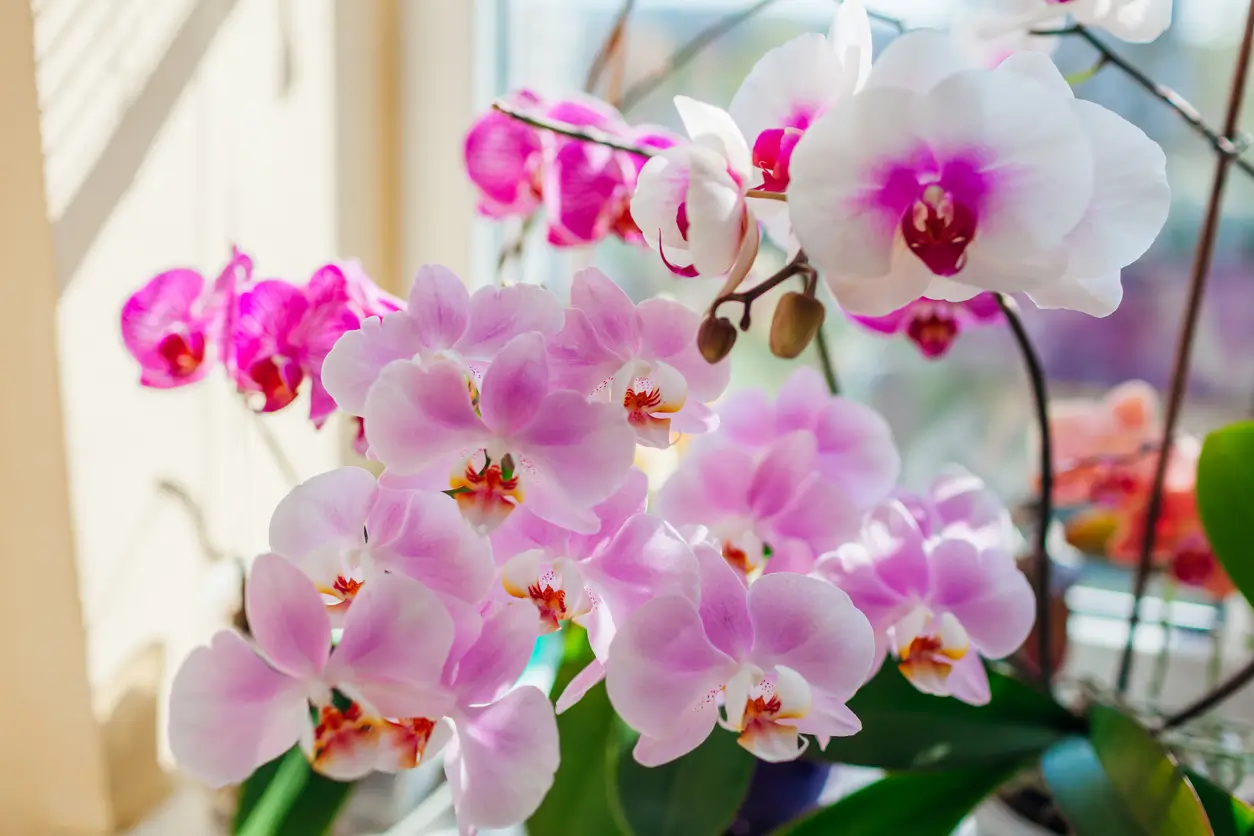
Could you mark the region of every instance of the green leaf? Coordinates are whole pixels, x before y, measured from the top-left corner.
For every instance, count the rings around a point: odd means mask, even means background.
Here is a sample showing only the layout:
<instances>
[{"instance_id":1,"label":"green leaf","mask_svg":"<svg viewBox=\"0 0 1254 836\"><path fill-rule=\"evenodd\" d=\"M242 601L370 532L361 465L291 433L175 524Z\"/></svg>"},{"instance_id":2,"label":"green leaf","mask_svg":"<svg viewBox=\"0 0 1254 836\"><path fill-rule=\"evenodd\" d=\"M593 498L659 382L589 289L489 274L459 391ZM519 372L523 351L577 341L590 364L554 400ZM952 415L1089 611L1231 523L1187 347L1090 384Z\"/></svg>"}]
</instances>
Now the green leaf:
<instances>
[{"instance_id":1,"label":"green leaf","mask_svg":"<svg viewBox=\"0 0 1254 836\"><path fill-rule=\"evenodd\" d=\"M355 784L334 781L313 771L299 747L294 747L285 755L261 767L240 787L238 805L232 832L238 836L322 836L329 831Z\"/></svg>"},{"instance_id":2,"label":"green leaf","mask_svg":"<svg viewBox=\"0 0 1254 836\"><path fill-rule=\"evenodd\" d=\"M621 818L636 836L721 836L732 822L748 790L757 760L738 744L736 735L716 727L707 740L688 755L659 767L644 767L635 762L630 747L624 747L617 761L616 800Z\"/></svg>"},{"instance_id":3,"label":"green leaf","mask_svg":"<svg viewBox=\"0 0 1254 836\"><path fill-rule=\"evenodd\" d=\"M992 697L988 705L976 707L952 698L942 698L920 693L902 676L896 666L889 663L849 701L849 706L862 721L863 730L854 736L833 739L822 754L814 746L809 750L826 761L877 767L891 770L952 769L1033 757L1065 737L1084 730L1084 720L1071 714L1042 692L990 668L989 675Z\"/></svg>"},{"instance_id":4,"label":"green leaf","mask_svg":"<svg viewBox=\"0 0 1254 836\"><path fill-rule=\"evenodd\" d=\"M1113 789L1133 818L1152 836L1212 836L1213 832L1196 792L1167 750L1134 719L1109 706L1094 705L1089 712L1091 742Z\"/></svg>"},{"instance_id":5,"label":"green leaf","mask_svg":"<svg viewBox=\"0 0 1254 836\"><path fill-rule=\"evenodd\" d=\"M613 774L613 760L618 754L618 722L602 683L591 690L577 704L558 716L561 761L553 786L538 809L527 822L527 832L533 836L581 836L594 833L608 836L623 832L614 819L609 795L609 781ZM552 690L554 698L560 695L572 678L593 659L583 629L571 627L567 637L563 661Z\"/></svg>"},{"instance_id":6,"label":"green leaf","mask_svg":"<svg viewBox=\"0 0 1254 836\"><path fill-rule=\"evenodd\" d=\"M1196 791L1216 836L1251 836L1254 832L1254 808L1235 798L1221 787L1193 770L1185 769L1186 775Z\"/></svg>"},{"instance_id":7,"label":"green leaf","mask_svg":"<svg viewBox=\"0 0 1254 836\"><path fill-rule=\"evenodd\" d=\"M1052 746L1042 757L1041 767L1047 785L1057 805L1077 836L1147 836L1147 831L1139 825L1126 808L1122 799L1114 788L1090 742L1082 737L1073 737Z\"/></svg>"},{"instance_id":8,"label":"green leaf","mask_svg":"<svg viewBox=\"0 0 1254 836\"><path fill-rule=\"evenodd\" d=\"M1254 422L1246 421L1212 432L1206 437L1198 464L1196 491L1198 511L1210 545L1232 580L1248 601L1254 602L1254 539L1249 531L1254 515Z\"/></svg>"},{"instance_id":9,"label":"green leaf","mask_svg":"<svg viewBox=\"0 0 1254 836\"><path fill-rule=\"evenodd\" d=\"M890 775L806 817L784 826L773 836L902 836L948 836L980 802L1021 768L1021 761L999 763L948 771L911 772Z\"/></svg>"}]
</instances>

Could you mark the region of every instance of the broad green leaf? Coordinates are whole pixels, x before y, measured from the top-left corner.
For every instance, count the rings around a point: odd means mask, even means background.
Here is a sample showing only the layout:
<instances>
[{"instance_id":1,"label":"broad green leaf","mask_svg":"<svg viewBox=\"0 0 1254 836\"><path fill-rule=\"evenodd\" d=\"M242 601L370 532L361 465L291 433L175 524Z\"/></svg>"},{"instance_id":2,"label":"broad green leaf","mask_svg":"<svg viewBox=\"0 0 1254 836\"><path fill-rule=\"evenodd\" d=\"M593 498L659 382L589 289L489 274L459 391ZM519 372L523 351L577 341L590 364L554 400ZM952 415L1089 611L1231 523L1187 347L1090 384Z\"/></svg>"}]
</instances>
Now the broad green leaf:
<instances>
[{"instance_id":1,"label":"broad green leaf","mask_svg":"<svg viewBox=\"0 0 1254 836\"><path fill-rule=\"evenodd\" d=\"M1090 711L1090 740L1112 786L1133 818L1152 836L1212 836L1213 832L1196 792L1167 750L1134 719L1109 706L1095 705Z\"/></svg>"},{"instance_id":2,"label":"broad green leaf","mask_svg":"<svg viewBox=\"0 0 1254 836\"><path fill-rule=\"evenodd\" d=\"M321 836L329 831L355 784L331 780L313 771L299 747L295 747L285 755L263 766L240 787L238 806L232 832L238 836Z\"/></svg>"},{"instance_id":3,"label":"broad green leaf","mask_svg":"<svg viewBox=\"0 0 1254 836\"><path fill-rule=\"evenodd\" d=\"M1123 800L1114 788L1090 742L1083 737L1073 737L1052 746L1041 758L1041 767L1046 782L1055 802L1077 836L1147 836L1148 832L1138 824L1126 808Z\"/></svg>"},{"instance_id":4,"label":"broad green leaf","mask_svg":"<svg viewBox=\"0 0 1254 836\"><path fill-rule=\"evenodd\" d=\"M1065 737L1084 730L1084 723L1040 691L990 668L991 703L977 708L952 698L936 697L919 692L904 678L894 664L888 663L852 699L848 705L861 720L863 728L857 735L833 739L822 754L812 745L814 756L833 762L879 767L890 770L952 769L1035 756Z\"/></svg>"},{"instance_id":5,"label":"broad green leaf","mask_svg":"<svg viewBox=\"0 0 1254 836\"><path fill-rule=\"evenodd\" d=\"M1254 832L1254 808L1231 795L1221 787L1193 770L1185 769L1186 774L1197 793L1216 836L1252 836Z\"/></svg>"},{"instance_id":6,"label":"broad green leaf","mask_svg":"<svg viewBox=\"0 0 1254 836\"><path fill-rule=\"evenodd\" d=\"M1005 762L949 771L908 772L890 775L820 810L779 829L773 836L904 836L948 836L985 797L1010 778L1021 768L1021 762Z\"/></svg>"},{"instance_id":7,"label":"broad green leaf","mask_svg":"<svg viewBox=\"0 0 1254 836\"><path fill-rule=\"evenodd\" d=\"M558 716L561 761L553 786L538 809L527 822L527 832L533 836L583 836L590 833L610 836L623 832L614 820L609 794L609 781L613 774L611 759L617 757L619 746L618 722L602 683L591 690L577 704ZM567 636L564 657L551 694L556 699L575 675L593 659L583 630L571 627Z\"/></svg>"},{"instance_id":8,"label":"broad green leaf","mask_svg":"<svg viewBox=\"0 0 1254 836\"><path fill-rule=\"evenodd\" d=\"M688 755L659 767L643 767L634 760L630 746L624 747L617 761L616 799L619 814L635 836L721 836L732 822L748 790L755 766L756 759L739 745L735 734L716 727L704 743Z\"/></svg>"},{"instance_id":9,"label":"broad green leaf","mask_svg":"<svg viewBox=\"0 0 1254 836\"><path fill-rule=\"evenodd\" d=\"M1198 511L1211 547L1235 584L1249 602L1254 602L1254 540L1250 527L1254 517L1254 422L1248 421L1231 425L1209 434L1205 440L1198 464L1196 492Z\"/></svg>"}]
</instances>

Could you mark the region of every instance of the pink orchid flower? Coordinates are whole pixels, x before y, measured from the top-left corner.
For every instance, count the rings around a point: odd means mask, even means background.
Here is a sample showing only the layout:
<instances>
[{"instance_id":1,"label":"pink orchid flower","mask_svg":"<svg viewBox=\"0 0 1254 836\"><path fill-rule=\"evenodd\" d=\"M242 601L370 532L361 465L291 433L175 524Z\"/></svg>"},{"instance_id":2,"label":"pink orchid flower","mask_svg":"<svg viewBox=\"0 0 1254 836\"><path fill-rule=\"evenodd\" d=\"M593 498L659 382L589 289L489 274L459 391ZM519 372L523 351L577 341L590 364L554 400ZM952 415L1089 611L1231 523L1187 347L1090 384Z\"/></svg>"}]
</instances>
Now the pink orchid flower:
<instances>
[{"instance_id":1,"label":"pink orchid flower","mask_svg":"<svg viewBox=\"0 0 1254 836\"><path fill-rule=\"evenodd\" d=\"M916 30L896 39L875 62L864 90L833 105L808 128L792 154L789 208L795 234L845 310L862 316L884 316L920 297L959 302L985 291L1025 292L1038 307L1071 309L1106 317L1122 299L1121 269L1143 255L1164 225L1170 202L1163 151L1138 128L1098 104L1077 100L1052 60L1035 52L1012 55L993 70L976 65L947 34ZM981 116L989 113L999 114L992 123Z\"/></svg>"},{"instance_id":2,"label":"pink orchid flower","mask_svg":"<svg viewBox=\"0 0 1254 836\"><path fill-rule=\"evenodd\" d=\"M462 364L445 358L424 365L400 360L389 365L370 390L365 406L366 431L373 451L390 470L402 475L432 470L452 474L448 484L467 517L482 530L491 530L524 501L540 518L585 534L598 530L599 521L591 508L617 491L634 459L635 434L614 405L591 403L572 389L552 391L544 337L534 331L514 338L502 348L477 389Z\"/></svg>"},{"instance_id":3,"label":"pink orchid flower","mask_svg":"<svg viewBox=\"0 0 1254 836\"><path fill-rule=\"evenodd\" d=\"M851 320L870 330L886 334L905 333L926 358L934 359L943 356L963 329L1002 321L1003 317L995 296L988 293L981 293L963 302L949 302L924 298L918 299L883 317L849 316Z\"/></svg>"},{"instance_id":4,"label":"pink orchid flower","mask_svg":"<svg viewBox=\"0 0 1254 836\"><path fill-rule=\"evenodd\" d=\"M540 205L542 190L543 140L538 130L496 110L490 110L477 120L465 139L464 154L467 174L480 193L479 213L493 218L524 217L530 214ZM526 109L540 108L541 99L529 90L518 90L505 99L511 104Z\"/></svg>"},{"instance_id":5,"label":"pink orchid flower","mask_svg":"<svg viewBox=\"0 0 1254 836\"><path fill-rule=\"evenodd\" d=\"M651 158L640 172L630 211L650 247L657 249L668 268L679 276L720 275L730 271L744 247L757 245L757 224L747 206L745 193L751 187L752 165L749 147L730 115L717 107L683 96L676 96L675 105L692 142L670 148Z\"/></svg>"},{"instance_id":6,"label":"pink orchid flower","mask_svg":"<svg viewBox=\"0 0 1254 836\"><path fill-rule=\"evenodd\" d=\"M634 305L624 291L599 270L590 267L575 274L571 291L571 306L565 313L565 326L548 344L549 357L557 385L587 394L600 393L621 406L641 445L662 448L670 446L672 432L699 433L717 429L718 417L701 402L716 399L726 387L731 373L727 359L711 366L701 355L696 344L699 315L678 302L656 298Z\"/></svg>"},{"instance_id":7,"label":"pink orchid flower","mask_svg":"<svg viewBox=\"0 0 1254 836\"><path fill-rule=\"evenodd\" d=\"M793 150L808 127L831 105L861 90L870 72L872 43L870 21L860 0L847 0L839 6L827 37L809 32L763 54L734 95L729 112L752 147L752 163L762 183L753 187L774 192L786 192L790 181L790 163ZM755 213L777 243L786 248L790 247L791 229L786 202L762 201L755 205Z\"/></svg>"},{"instance_id":8,"label":"pink orchid flower","mask_svg":"<svg viewBox=\"0 0 1254 836\"><path fill-rule=\"evenodd\" d=\"M799 430L811 433L816 440L817 458L816 471L827 481L842 489L860 511L865 511L887 496L895 484L901 469L901 461L888 423L873 409L851 400L831 395L821 374L815 368L803 366L794 371L781 387L778 397L773 400L760 390L747 389L736 392L726 398L719 410L720 426L719 433L735 444L751 450L762 451L784 436Z\"/></svg>"},{"instance_id":9,"label":"pink orchid flower","mask_svg":"<svg viewBox=\"0 0 1254 836\"><path fill-rule=\"evenodd\" d=\"M641 735L633 752L638 763L653 767L680 757L700 745L718 724L738 734L739 744L764 761L793 760L809 746L802 734L814 736L822 749L832 737L856 733L862 725L845 704L867 677L875 654L871 626L843 591L819 579L788 573L767 575L749 587L708 547L698 546L701 580L697 598L665 591L642 605L620 628L609 648L606 681L610 700L620 717Z\"/></svg>"},{"instance_id":10,"label":"pink orchid flower","mask_svg":"<svg viewBox=\"0 0 1254 836\"><path fill-rule=\"evenodd\" d=\"M580 561L586 559L612 538L629 518L645 512L648 492L648 480L643 472L633 467L629 470L620 487L609 497L591 509L599 521L597 531L589 533L579 533L554 524L537 516L524 506L519 507L499 526L490 535L493 553L499 565L522 552L539 549L553 556L568 556Z\"/></svg>"},{"instance_id":11,"label":"pink orchid flower","mask_svg":"<svg viewBox=\"0 0 1254 836\"><path fill-rule=\"evenodd\" d=\"M363 416L368 392L388 364L396 360L433 361L440 358L455 360L471 371L480 372L512 338L527 332L554 334L562 327L562 311L556 299L546 290L534 285L515 285L503 288L483 287L472 295L455 273L442 266L428 264L420 269L409 291L406 309L364 320L360 329L347 333L336 343L323 364L323 379L328 391L341 409L352 415Z\"/></svg>"},{"instance_id":12,"label":"pink orchid flower","mask_svg":"<svg viewBox=\"0 0 1254 836\"><path fill-rule=\"evenodd\" d=\"M552 706L543 691L531 686L513 687L529 662L537 632L536 610L525 602L516 602L483 619L462 611L455 618L459 633L442 677L453 704L441 726L452 729L444 755L446 776L452 789L454 807L462 833L479 828L510 828L534 814L552 785L560 759L558 731Z\"/></svg>"},{"instance_id":13,"label":"pink orchid flower","mask_svg":"<svg viewBox=\"0 0 1254 836\"><path fill-rule=\"evenodd\" d=\"M358 328L361 319L351 306L347 278L335 264L318 269L303 289L278 279L259 282L241 297L239 315L233 336L237 383L242 391L261 393L263 400L259 411L270 412L283 408L293 401L303 380L308 376L311 384L310 419L320 428L337 405L323 385L321 374L324 360L337 340L345 333Z\"/></svg>"},{"instance_id":14,"label":"pink orchid flower","mask_svg":"<svg viewBox=\"0 0 1254 836\"><path fill-rule=\"evenodd\" d=\"M901 504L913 517L923 537L961 538L974 543L980 548L994 548L1010 551L1016 550L1018 536L1010 514L998 495L987 487L983 480L958 465L949 465L933 480L926 494L918 494L899 489L892 492L891 498Z\"/></svg>"},{"instance_id":15,"label":"pink orchid flower","mask_svg":"<svg viewBox=\"0 0 1254 836\"><path fill-rule=\"evenodd\" d=\"M234 320L237 294L244 289L251 278L253 263L249 256L233 247L232 256L212 286L207 289L202 274L189 269L177 269L158 274L128 298L121 312L121 331L124 345L141 366L141 385L153 388L175 388L201 380L213 367L215 356L225 362L229 359L229 336Z\"/></svg>"},{"instance_id":16,"label":"pink orchid flower","mask_svg":"<svg viewBox=\"0 0 1254 836\"><path fill-rule=\"evenodd\" d=\"M342 615L362 589L385 572L402 574L419 581L438 594L477 604L490 589L495 570L489 543L469 527L452 498L439 493L395 489L379 485L370 472L354 467L344 467L313 477L292 490L275 508L269 527L270 549L300 569L314 584L334 616Z\"/></svg>"},{"instance_id":17,"label":"pink orchid flower","mask_svg":"<svg viewBox=\"0 0 1254 836\"><path fill-rule=\"evenodd\" d=\"M540 614L542 632L553 632L562 621L572 621L586 628L595 659L568 684L555 704L559 713L573 705L604 676L609 647L619 626L662 589L695 597L699 579L697 559L691 546L680 533L659 517L641 513L628 518L618 529L587 553L549 549L535 549L518 553L504 564L501 583L507 595L532 602Z\"/></svg>"},{"instance_id":18,"label":"pink orchid flower","mask_svg":"<svg viewBox=\"0 0 1254 836\"><path fill-rule=\"evenodd\" d=\"M760 454L718 436L689 453L658 494L658 513L677 526L697 525L707 527L726 562L747 579L766 571L808 571L816 556L858 535L861 513L854 498L821 475L815 434L800 429L777 439Z\"/></svg>"},{"instance_id":19,"label":"pink orchid flower","mask_svg":"<svg viewBox=\"0 0 1254 836\"><path fill-rule=\"evenodd\" d=\"M364 589L346 616L341 641L331 650L331 622L317 589L300 570L278 555L263 555L255 561L246 586L245 605L255 647L234 631L218 632L210 645L193 651L175 677L171 694L169 735L172 751L184 770L214 787L240 782L256 769L301 741L315 769L339 780L354 780L375 769L390 771L415 766L435 730L435 724L411 722L408 718L442 717L453 705L440 680L453 639L453 621L437 597L416 581L396 575L383 576ZM358 710L344 713L332 703L332 688L352 699ZM320 723L311 723L310 704L320 712Z\"/></svg>"},{"instance_id":20,"label":"pink orchid flower","mask_svg":"<svg viewBox=\"0 0 1254 836\"><path fill-rule=\"evenodd\" d=\"M822 557L814 572L845 590L875 629L879 659L891 650L901 672L921 691L939 696L953 696L972 705L983 705L990 700L989 682L981 658L1001 658L1015 651L1028 637L1035 617L1034 594L1007 547L985 544L950 525L927 537L909 508L893 499L872 510L864 525L861 542L849 543Z\"/></svg>"},{"instance_id":21,"label":"pink orchid flower","mask_svg":"<svg viewBox=\"0 0 1254 836\"><path fill-rule=\"evenodd\" d=\"M1152 448L1161 438L1161 404L1157 391L1145 381L1134 380L1115 386L1099 401L1066 402L1052 405L1050 427L1055 476L1054 497L1060 505L1094 502L1107 505L1110 498L1120 502L1147 473L1152 474L1153 466L1150 462L1157 458Z\"/></svg>"},{"instance_id":22,"label":"pink orchid flower","mask_svg":"<svg viewBox=\"0 0 1254 836\"><path fill-rule=\"evenodd\" d=\"M600 145L557 135L544 136L543 195L548 228L548 242L555 246L581 246L595 243L608 235L620 220L630 199L635 183L636 168L629 155ZM559 101L547 109L545 116L563 124L593 128L616 135L625 136L629 130L617 111L604 102L588 99Z\"/></svg>"}]
</instances>

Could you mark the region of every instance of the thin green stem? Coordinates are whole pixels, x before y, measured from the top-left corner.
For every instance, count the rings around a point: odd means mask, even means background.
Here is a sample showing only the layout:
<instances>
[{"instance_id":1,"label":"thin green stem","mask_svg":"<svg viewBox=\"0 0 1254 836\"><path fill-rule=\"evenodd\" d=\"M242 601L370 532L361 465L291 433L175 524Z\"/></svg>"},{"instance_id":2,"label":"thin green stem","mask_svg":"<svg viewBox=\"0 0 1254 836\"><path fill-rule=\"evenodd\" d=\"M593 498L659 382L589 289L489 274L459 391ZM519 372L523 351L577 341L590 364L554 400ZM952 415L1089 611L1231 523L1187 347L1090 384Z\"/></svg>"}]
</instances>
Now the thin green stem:
<instances>
[{"instance_id":1,"label":"thin green stem","mask_svg":"<svg viewBox=\"0 0 1254 836\"><path fill-rule=\"evenodd\" d=\"M826 336L821 326L815 337L815 342L820 360L821 367L831 395L840 395L840 388L835 367Z\"/></svg>"}]
</instances>

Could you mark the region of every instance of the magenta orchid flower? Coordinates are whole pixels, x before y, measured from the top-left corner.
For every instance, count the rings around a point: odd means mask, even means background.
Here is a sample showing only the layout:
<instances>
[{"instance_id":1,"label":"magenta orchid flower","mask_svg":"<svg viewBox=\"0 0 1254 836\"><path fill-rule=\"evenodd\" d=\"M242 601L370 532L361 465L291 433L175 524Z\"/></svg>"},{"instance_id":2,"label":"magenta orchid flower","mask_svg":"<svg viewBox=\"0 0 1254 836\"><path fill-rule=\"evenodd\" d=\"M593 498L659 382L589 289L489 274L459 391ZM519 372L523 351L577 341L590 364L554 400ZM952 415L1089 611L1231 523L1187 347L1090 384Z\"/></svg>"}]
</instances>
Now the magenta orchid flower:
<instances>
[{"instance_id":1,"label":"magenta orchid flower","mask_svg":"<svg viewBox=\"0 0 1254 836\"><path fill-rule=\"evenodd\" d=\"M890 651L902 673L921 691L939 696L953 696L972 705L983 705L990 700L989 682L981 658L998 659L1013 653L1028 637L1035 617L1034 594L1008 547L968 535L955 521L938 528L933 520L926 534L909 507L893 499L876 508L867 518L860 543L848 543L820 560L814 572L845 590L874 627L880 657ZM972 528L987 530L984 522L972 522Z\"/></svg>"},{"instance_id":2,"label":"magenta orchid flower","mask_svg":"<svg viewBox=\"0 0 1254 836\"><path fill-rule=\"evenodd\" d=\"M598 269L588 268L575 275L571 291L571 307L566 310L564 328L548 344L549 357L557 385L587 394L602 393L621 406L641 445L662 448L670 446L672 432L701 433L717 428L717 416L701 402L716 399L724 390L731 374L728 360L712 365L701 356L696 344L699 315L678 302L655 298L635 306L623 290Z\"/></svg>"},{"instance_id":3,"label":"magenta orchid flower","mask_svg":"<svg viewBox=\"0 0 1254 836\"><path fill-rule=\"evenodd\" d=\"M367 394L385 367L395 360L433 361L438 358L453 359L472 371L481 372L506 343L523 332L556 333L562 326L562 308L548 291L535 285L517 285L501 288L483 287L472 295L453 272L437 264L421 267L410 289L406 309L363 321L361 328L343 335L328 355L321 370L328 391L343 412L359 416L364 414Z\"/></svg>"},{"instance_id":4,"label":"magenta orchid flower","mask_svg":"<svg viewBox=\"0 0 1254 836\"><path fill-rule=\"evenodd\" d=\"M635 184L636 167L628 155L604 146L556 135L545 136L545 148L542 190L548 228L548 242L555 246L581 246L595 243L608 235L626 210ZM543 115L558 122L579 127L589 127L617 135L625 135L629 130L615 109L596 99L559 101L547 109Z\"/></svg>"},{"instance_id":5,"label":"magenta orchid flower","mask_svg":"<svg viewBox=\"0 0 1254 836\"><path fill-rule=\"evenodd\" d=\"M875 63L864 90L835 104L806 131L791 157L789 209L797 237L846 312L882 317L920 297L964 302L982 291L1025 292L1040 307L1064 307L1103 317L1115 309L1121 298L1120 270L1141 256L1162 228L1170 201L1162 150L1137 128L1099 105L1077 100L1053 62L1038 53L1017 53L992 70L977 66L950 37L936 32L916 31L895 40Z\"/></svg>"},{"instance_id":6,"label":"magenta orchid flower","mask_svg":"<svg viewBox=\"0 0 1254 836\"><path fill-rule=\"evenodd\" d=\"M963 329L1002 321L1003 317L995 296L988 293L981 293L961 303L921 298L883 317L849 316L853 321L870 330L886 334L905 334L919 349L925 357L933 359L943 356Z\"/></svg>"},{"instance_id":7,"label":"magenta orchid flower","mask_svg":"<svg viewBox=\"0 0 1254 836\"><path fill-rule=\"evenodd\" d=\"M815 434L800 429L774 441L761 454L719 437L689 453L658 495L658 512L675 526L705 525L727 563L737 569L743 577L755 577L761 572L790 571L806 573L817 556L858 534L861 513L854 498L818 472L819 461Z\"/></svg>"},{"instance_id":8,"label":"magenta orchid flower","mask_svg":"<svg viewBox=\"0 0 1254 836\"><path fill-rule=\"evenodd\" d=\"M250 282L253 264L249 256L233 248L232 256L211 287L206 288L204 277L192 269L177 269L158 274L128 298L121 312L121 331L124 345L141 367L141 384L148 387L166 389L184 386L202 379L212 368L216 359L229 360L229 335L234 321L237 295Z\"/></svg>"},{"instance_id":9,"label":"magenta orchid flower","mask_svg":"<svg viewBox=\"0 0 1254 836\"><path fill-rule=\"evenodd\" d=\"M734 95L729 111L751 146L755 176L762 181L752 187L773 192L786 192L789 184L791 155L804 132L829 106L859 91L870 73L872 39L869 19L860 0L845 0L838 9L827 37L809 32L763 54ZM786 249L790 244L791 231L786 202L761 201L753 209L773 238Z\"/></svg>"},{"instance_id":10,"label":"magenta orchid flower","mask_svg":"<svg viewBox=\"0 0 1254 836\"><path fill-rule=\"evenodd\" d=\"M831 395L821 374L811 367L799 367L784 383L777 398L773 400L760 390L748 389L735 392L725 400L719 411L721 421L719 433L733 443L755 451L763 451L783 436L800 430L813 434L816 442L818 474L844 491L859 511L865 511L887 496L895 484L901 469L901 461L889 426L882 416L869 407L847 399Z\"/></svg>"},{"instance_id":11,"label":"magenta orchid flower","mask_svg":"<svg viewBox=\"0 0 1254 836\"><path fill-rule=\"evenodd\" d=\"M479 602L490 589L495 570L489 543L465 522L454 499L439 493L395 489L379 485L372 474L357 467L345 467L315 476L293 489L275 508L269 527L270 550L294 564L312 581L333 615L342 615L363 588L386 572L398 573L422 582L433 591L471 604Z\"/></svg>"},{"instance_id":12,"label":"magenta orchid flower","mask_svg":"<svg viewBox=\"0 0 1254 836\"><path fill-rule=\"evenodd\" d=\"M752 165L749 147L730 115L717 107L683 96L676 96L675 105L692 142L670 148L651 158L640 172L630 211L650 247L657 249L669 269L679 276L718 275L729 272L746 246L757 246L757 224L747 206L745 193L751 187Z\"/></svg>"},{"instance_id":13,"label":"magenta orchid flower","mask_svg":"<svg viewBox=\"0 0 1254 836\"><path fill-rule=\"evenodd\" d=\"M259 411L268 413L285 407L296 398L300 384L308 376L311 386L310 418L319 428L336 408L336 404L323 385L321 374L324 360L337 340L345 333L358 328L361 319L351 306L347 278L337 266L329 265L318 270L303 289L278 279L259 282L241 297L238 318L233 336L237 383L242 391L260 393L263 397Z\"/></svg>"},{"instance_id":14,"label":"magenta orchid flower","mask_svg":"<svg viewBox=\"0 0 1254 836\"><path fill-rule=\"evenodd\" d=\"M467 174L480 193L479 213L493 218L526 217L540 205L542 184L543 140L540 133L533 127L495 110L490 110L479 118L467 135L464 146L464 154ZM539 108L541 99L528 90L518 90L506 98L510 104L526 109Z\"/></svg>"},{"instance_id":15,"label":"magenta orchid flower","mask_svg":"<svg viewBox=\"0 0 1254 836\"><path fill-rule=\"evenodd\" d=\"M339 780L354 780L376 769L387 771L416 766L436 727L407 719L443 716L454 704L440 681L453 638L453 621L436 596L414 580L395 575L382 576L361 593L346 617L341 641L331 650L331 622L318 591L299 569L278 555L263 555L255 561L246 586L245 606L255 647L234 631L219 632L209 646L192 651L172 684L169 735L174 756L188 773L215 787L240 782L256 769L301 741L315 769ZM358 707L343 713L332 703L332 688L340 691ZM310 721L310 704L319 711L320 723Z\"/></svg>"},{"instance_id":16,"label":"magenta orchid flower","mask_svg":"<svg viewBox=\"0 0 1254 836\"><path fill-rule=\"evenodd\" d=\"M702 578L697 599L666 591L643 604L619 629L609 649L606 680L610 700L620 717L641 735L633 752L637 761L649 767L666 763L698 747L719 724L738 734L739 744L764 761L794 760L809 744L800 735L813 735L822 749L832 737L857 733L861 723L845 704L867 677L875 653L871 627L843 591L819 579L788 573L771 574L746 588L734 572L707 547L698 546Z\"/></svg>"},{"instance_id":17,"label":"magenta orchid flower","mask_svg":"<svg viewBox=\"0 0 1254 836\"><path fill-rule=\"evenodd\" d=\"M634 460L635 434L615 405L591 403L573 390L553 390L543 335L533 332L517 336L503 347L477 387L462 364L447 358L424 364L398 360L389 365L371 389L365 403L366 430L373 451L390 470L402 475L431 471L453 474L447 483L467 517L482 530L489 531L505 519L516 505L526 504L538 517L585 534L598 530L599 522L592 508L617 490Z\"/></svg>"}]
</instances>

